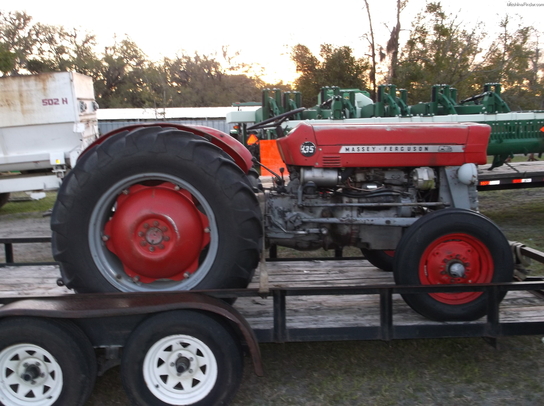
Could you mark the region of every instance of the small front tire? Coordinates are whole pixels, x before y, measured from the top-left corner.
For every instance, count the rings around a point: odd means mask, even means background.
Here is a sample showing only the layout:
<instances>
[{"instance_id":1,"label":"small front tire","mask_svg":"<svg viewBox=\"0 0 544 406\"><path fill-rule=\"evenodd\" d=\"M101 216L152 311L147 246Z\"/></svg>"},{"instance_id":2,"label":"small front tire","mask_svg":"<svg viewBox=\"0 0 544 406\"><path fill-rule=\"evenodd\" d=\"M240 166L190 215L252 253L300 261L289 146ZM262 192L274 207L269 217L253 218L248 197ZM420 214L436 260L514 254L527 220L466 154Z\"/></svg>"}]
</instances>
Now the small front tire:
<instances>
[{"instance_id":1,"label":"small front tire","mask_svg":"<svg viewBox=\"0 0 544 406\"><path fill-rule=\"evenodd\" d=\"M387 272L392 272L393 269L395 250L376 250L360 249L366 260L367 260L374 266Z\"/></svg>"},{"instance_id":2,"label":"small front tire","mask_svg":"<svg viewBox=\"0 0 544 406\"><path fill-rule=\"evenodd\" d=\"M414 223L403 236L396 250L394 264L394 274L395 282L400 285L436 285L512 282L514 266L513 258L508 241L500 229L489 219L475 212L459 209L445 209L426 215ZM466 292L454 293L406 294L402 297L411 308L427 318L440 321L465 321L478 319L484 316L487 310L486 296L481 292Z\"/></svg>"}]
</instances>

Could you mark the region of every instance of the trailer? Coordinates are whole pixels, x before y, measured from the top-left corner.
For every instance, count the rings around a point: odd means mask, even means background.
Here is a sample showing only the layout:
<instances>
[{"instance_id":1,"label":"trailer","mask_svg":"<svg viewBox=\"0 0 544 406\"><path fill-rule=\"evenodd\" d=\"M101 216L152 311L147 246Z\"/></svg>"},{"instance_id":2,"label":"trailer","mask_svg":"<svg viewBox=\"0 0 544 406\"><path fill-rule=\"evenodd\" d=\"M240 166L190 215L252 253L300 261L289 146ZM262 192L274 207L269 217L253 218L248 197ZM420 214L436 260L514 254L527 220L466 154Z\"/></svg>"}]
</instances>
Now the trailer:
<instances>
[{"instance_id":1,"label":"trailer","mask_svg":"<svg viewBox=\"0 0 544 406\"><path fill-rule=\"evenodd\" d=\"M228 404L242 379L243 357L247 353L257 376L265 373L258 344L268 343L359 340L385 340L458 337L483 337L494 345L499 337L544 334L544 279L528 278L523 281L471 285L399 286L394 283L390 272L380 272L363 258L270 259L260 267L248 288L184 292L89 294L73 294L63 286L56 283L59 273L56 265L20 266L12 256L10 264L4 263L0 315L0 401L6 405L83 405L91 392L95 377L120 364L124 387L131 402L136 405L205 405ZM467 322L438 322L426 320L408 307L399 294L462 293L468 291L482 292L487 302L486 316L478 320ZM544 263L544 253L513 243L519 263L528 258ZM20 239L1 240L7 246L31 242L32 238Z\"/></svg>"},{"instance_id":2,"label":"trailer","mask_svg":"<svg viewBox=\"0 0 544 406\"><path fill-rule=\"evenodd\" d=\"M543 187L544 185L544 162L539 160L528 160L523 162L514 162L505 164L497 168L492 168L493 164L484 165L479 168L478 179L478 191L498 190Z\"/></svg>"}]
</instances>

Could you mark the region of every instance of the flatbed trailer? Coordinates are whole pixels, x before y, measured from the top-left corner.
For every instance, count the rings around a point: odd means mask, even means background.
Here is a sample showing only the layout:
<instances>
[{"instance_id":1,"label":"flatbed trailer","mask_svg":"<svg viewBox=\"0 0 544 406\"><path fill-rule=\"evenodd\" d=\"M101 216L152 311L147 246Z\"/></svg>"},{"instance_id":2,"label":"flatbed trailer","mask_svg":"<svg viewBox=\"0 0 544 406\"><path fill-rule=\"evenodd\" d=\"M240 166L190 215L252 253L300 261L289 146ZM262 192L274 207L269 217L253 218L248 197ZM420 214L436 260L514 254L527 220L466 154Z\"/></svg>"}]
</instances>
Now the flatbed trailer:
<instances>
[{"instance_id":1,"label":"flatbed trailer","mask_svg":"<svg viewBox=\"0 0 544 406\"><path fill-rule=\"evenodd\" d=\"M526 188L544 187L544 161L537 160L535 161L529 161L508 163L490 170L491 164L479 167L478 176L478 190L483 191Z\"/></svg>"},{"instance_id":2,"label":"flatbed trailer","mask_svg":"<svg viewBox=\"0 0 544 406\"><path fill-rule=\"evenodd\" d=\"M264 374L258 343L273 343L317 341L368 340L462 337L482 337L494 344L499 337L544 334L544 279L528 277L525 281L499 284L428 286L396 286L390 273L371 266L364 258L320 258L315 259L275 259L266 263L267 289L263 290L263 280L258 270L248 289L157 293L72 294L69 290L56 284L59 273L56 265L15 266L16 261L1 269L3 280L0 297L0 375L10 366L5 356L6 326L11 334L16 323L19 330L28 322L36 330L36 321L78 331L77 336L94 349L93 356L98 360L97 367L87 367L88 380L78 389L88 395L96 374L102 374L111 367L121 364L123 375L129 370L123 366L129 362L135 335L145 334L145 325L166 315L182 316L195 315L205 326L210 319L245 346L252 358L255 371L258 375ZM468 291L480 291L487 296L488 310L484 319L468 322L436 322L428 320L412 311L400 297L401 293ZM522 255L544 263L544 253L522 246L517 249ZM0 384L2 392L15 397L21 394ZM160 388L154 394L159 397L171 392L173 388ZM26 369L20 375L32 378L33 370ZM232 307L222 299L237 299ZM227 357L236 357L240 354L226 351ZM44 335L43 327L38 322L38 333ZM508 292L504 300L500 301L501 292ZM229 387L238 385L229 378ZM58 367L65 367L60 359ZM11 244L19 242L12 238ZM234 375L241 379L241 373Z\"/></svg>"}]
</instances>

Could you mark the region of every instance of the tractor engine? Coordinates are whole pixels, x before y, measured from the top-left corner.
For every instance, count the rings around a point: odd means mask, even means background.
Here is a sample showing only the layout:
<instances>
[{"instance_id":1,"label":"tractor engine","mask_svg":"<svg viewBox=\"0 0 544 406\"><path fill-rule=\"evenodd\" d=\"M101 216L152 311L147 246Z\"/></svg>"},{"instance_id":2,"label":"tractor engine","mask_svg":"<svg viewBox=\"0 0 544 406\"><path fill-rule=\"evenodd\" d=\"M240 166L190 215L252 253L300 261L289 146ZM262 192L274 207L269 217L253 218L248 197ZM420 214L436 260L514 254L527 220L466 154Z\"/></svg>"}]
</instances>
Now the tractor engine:
<instances>
[{"instance_id":1,"label":"tractor engine","mask_svg":"<svg viewBox=\"0 0 544 406\"><path fill-rule=\"evenodd\" d=\"M368 250L394 250L406 229L422 216L430 212L446 208L478 209L476 163L486 162L485 149L490 128L480 125L365 125L315 125L300 123L287 137L277 140L278 148L289 172L289 182L277 177L272 188L265 190L265 218L266 236L269 243L301 250L330 249L353 246Z\"/></svg>"}]
</instances>

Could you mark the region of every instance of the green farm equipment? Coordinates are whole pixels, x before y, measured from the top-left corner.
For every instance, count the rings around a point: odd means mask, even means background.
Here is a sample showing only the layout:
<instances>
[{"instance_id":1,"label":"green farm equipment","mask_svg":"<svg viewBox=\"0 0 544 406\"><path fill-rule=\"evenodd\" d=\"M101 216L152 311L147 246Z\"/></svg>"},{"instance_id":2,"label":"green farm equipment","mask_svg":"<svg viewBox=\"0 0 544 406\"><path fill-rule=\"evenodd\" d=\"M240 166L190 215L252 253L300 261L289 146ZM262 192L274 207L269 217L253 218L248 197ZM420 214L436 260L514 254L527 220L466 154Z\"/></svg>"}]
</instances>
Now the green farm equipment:
<instances>
[{"instance_id":1,"label":"green farm equipment","mask_svg":"<svg viewBox=\"0 0 544 406\"><path fill-rule=\"evenodd\" d=\"M367 92L356 89L341 89L337 87L323 87L318 95L318 105L298 113L287 123L287 127L293 127L301 120L320 120L351 123L372 123L377 124L402 122L433 123L443 122L454 123L471 122L488 124L492 128L487 154L494 157L492 168L500 166L510 157L516 154L536 154L541 155L544 151L544 111L512 112L505 101L501 97L501 85L497 83L485 84L482 93L458 101L457 89L447 85L433 85L431 92L431 101L408 106L408 95L406 89L399 89L394 85L380 85L377 90L376 101L372 101ZM227 117L227 122L240 124L242 142L246 140L248 135L245 130L247 123L258 122L301 107L301 95L297 92L282 92L276 89L263 89L262 107L254 112L231 112ZM267 139L275 138L274 130L270 130L261 136Z\"/></svg>"}]
</instances>

